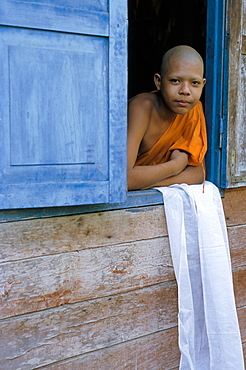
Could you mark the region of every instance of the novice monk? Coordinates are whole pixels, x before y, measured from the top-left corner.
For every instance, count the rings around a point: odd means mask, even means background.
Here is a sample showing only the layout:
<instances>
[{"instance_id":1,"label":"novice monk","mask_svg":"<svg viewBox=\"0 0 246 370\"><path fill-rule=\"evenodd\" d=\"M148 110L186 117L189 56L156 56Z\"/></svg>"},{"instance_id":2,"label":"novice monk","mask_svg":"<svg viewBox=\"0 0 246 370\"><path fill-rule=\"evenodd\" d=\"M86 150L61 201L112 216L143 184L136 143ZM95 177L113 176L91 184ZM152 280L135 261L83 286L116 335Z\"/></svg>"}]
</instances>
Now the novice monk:
<instances>
[{"instance_id":1,"label":"novice monk","mask_svg":"<svg viewBox=\"0 0 246 370\"><path fill-rule=\"evenodd\" d=\"M207 149L206 130L202 105L199 101L206 81L203 75L203 62L201 56L192 47L181 45L171 49L164 55L161 66L161 74L155 74L154 79L157 91L153 93L142 93L131 99L129 103L128 134L128 186L130 190L185 183L190 184L198 184L203 182L204 178L203 159Z\"/></svg>"}]
</instances>

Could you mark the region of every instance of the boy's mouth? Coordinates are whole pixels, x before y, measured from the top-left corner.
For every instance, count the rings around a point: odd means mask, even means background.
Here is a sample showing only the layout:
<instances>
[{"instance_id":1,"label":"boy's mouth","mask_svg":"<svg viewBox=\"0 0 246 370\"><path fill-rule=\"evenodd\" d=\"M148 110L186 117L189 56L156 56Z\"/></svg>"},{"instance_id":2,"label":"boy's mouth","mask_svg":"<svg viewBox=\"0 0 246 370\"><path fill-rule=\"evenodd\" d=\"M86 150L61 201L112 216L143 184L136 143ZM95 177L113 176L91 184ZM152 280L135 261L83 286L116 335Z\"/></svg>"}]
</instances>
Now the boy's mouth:
<instances>
[{"instance_id":1,"label":"boy's mouth","mask_svg":"<svg viewBox=\"0 0 246 370\"><path fill-rule=\"evenodd\" d=\"M184 107L185 107L190 104L190 102L185 100L176 100L176 102L179 106Z\"/></svg>"}]
</instances>

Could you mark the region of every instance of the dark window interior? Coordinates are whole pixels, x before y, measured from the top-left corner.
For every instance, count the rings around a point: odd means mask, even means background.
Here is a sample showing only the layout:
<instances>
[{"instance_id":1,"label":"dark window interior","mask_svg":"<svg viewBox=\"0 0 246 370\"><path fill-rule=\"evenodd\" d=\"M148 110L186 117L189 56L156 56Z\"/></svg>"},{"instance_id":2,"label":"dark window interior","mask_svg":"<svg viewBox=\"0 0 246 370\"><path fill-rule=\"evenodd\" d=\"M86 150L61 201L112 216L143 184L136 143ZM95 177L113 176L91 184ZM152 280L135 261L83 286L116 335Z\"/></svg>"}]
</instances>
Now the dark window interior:
<instances>
[{"instance_id":1,"label":"dark window interior","mask_svg":"<svg viewBox=\"0 0 246 370\"><path fill-rule=\"evenodd\" d=\"M128 74L129 78L128 93L130 98L137 93L151 91L155 89L153 78L154 74L159 72L162 56L168 49L177 45L184 44L194 47L201 55L205 62L206 38L206 0L128 0L129 34L128 44L129 46L128 61Z\"/></svg>"}]
</instances>

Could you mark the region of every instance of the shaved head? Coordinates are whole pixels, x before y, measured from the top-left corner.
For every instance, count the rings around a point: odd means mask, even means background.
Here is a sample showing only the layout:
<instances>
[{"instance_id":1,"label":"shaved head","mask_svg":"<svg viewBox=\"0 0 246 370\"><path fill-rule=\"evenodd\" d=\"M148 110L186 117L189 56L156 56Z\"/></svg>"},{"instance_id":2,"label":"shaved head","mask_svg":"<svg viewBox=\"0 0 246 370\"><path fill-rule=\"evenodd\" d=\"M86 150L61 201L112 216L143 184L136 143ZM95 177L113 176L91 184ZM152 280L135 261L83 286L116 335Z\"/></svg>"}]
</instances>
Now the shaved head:
<instances>
[{"instance_id":1,"label":"shaved head","mask_svg":"<svg viewBox=\"0 0 246 370\"><path fill-rule=\"evenodd\" d=\"M202 71L202 76L204 71L204 67L203 60L201 56L196 50L189 46L185 45L181 45L173 48L169 50L164 54L161 65L161 75L164 76L164 75L169 68L171 62L175 60L176 61L186 61L198 63L201 65Z\"/></svg>"}]
</instances>

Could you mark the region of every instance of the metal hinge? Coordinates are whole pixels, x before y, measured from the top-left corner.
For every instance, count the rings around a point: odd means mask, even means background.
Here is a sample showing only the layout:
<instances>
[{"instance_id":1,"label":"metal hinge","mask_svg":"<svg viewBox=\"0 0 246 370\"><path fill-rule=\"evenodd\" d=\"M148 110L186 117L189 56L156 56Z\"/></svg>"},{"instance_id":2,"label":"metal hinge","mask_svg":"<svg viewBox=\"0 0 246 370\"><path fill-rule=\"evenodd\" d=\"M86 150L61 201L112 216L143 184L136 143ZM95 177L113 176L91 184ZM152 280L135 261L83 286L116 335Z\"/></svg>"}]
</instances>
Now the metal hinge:
<instances>
[{"instance_id":1,"label":"metal hinge","mask_svg":"<svg viewBox=\"0 0 246 370\"><path fill-rule=\"evenodd\" d=\"M220 118L219 134L219 148L222 148L223 134L223 123L224 123L222 118Z\"/></svg>"},{"instance_id":2,"label":"metal hinge","mask_svg":"<svg viewBox=\"0 0 246 370\"><path fill-rule=\"evenodd\" d=\"M220 118L219 127L219 148L222 149L226 148L227 143L226 142L226 124L224 118Z\"/></svg>"}]
</instances>

